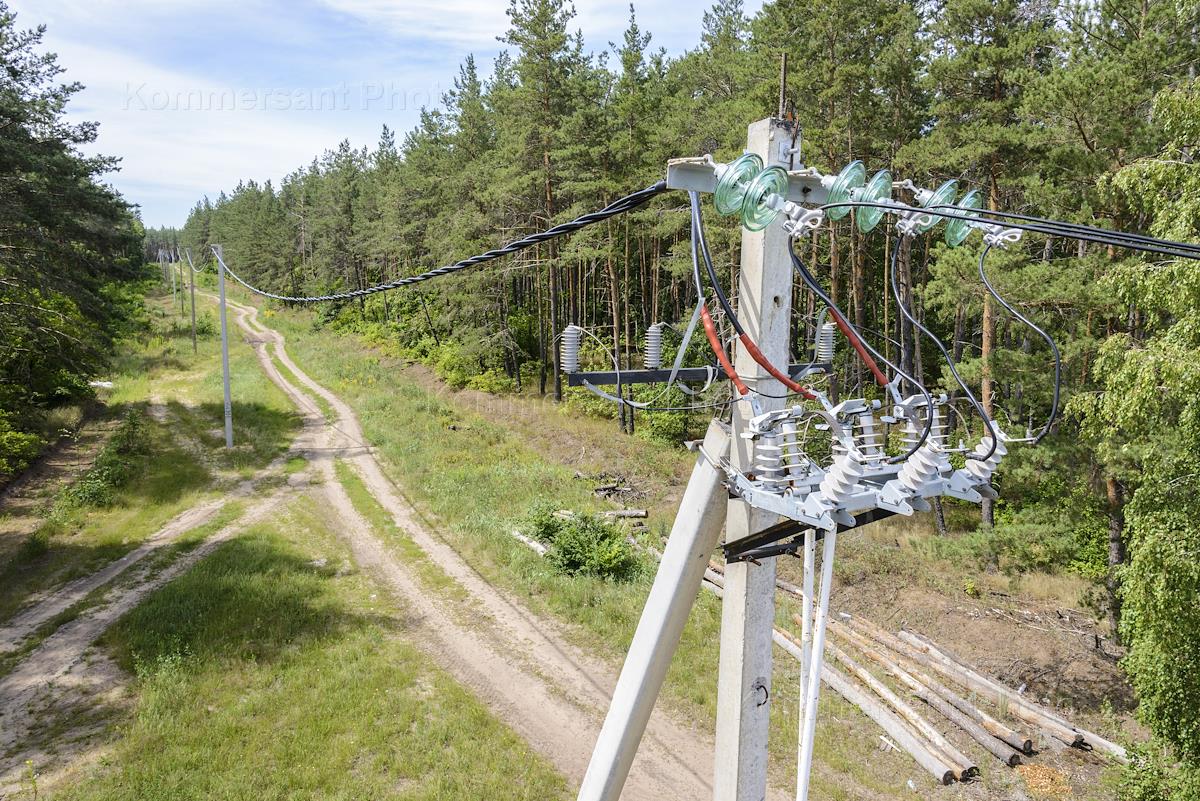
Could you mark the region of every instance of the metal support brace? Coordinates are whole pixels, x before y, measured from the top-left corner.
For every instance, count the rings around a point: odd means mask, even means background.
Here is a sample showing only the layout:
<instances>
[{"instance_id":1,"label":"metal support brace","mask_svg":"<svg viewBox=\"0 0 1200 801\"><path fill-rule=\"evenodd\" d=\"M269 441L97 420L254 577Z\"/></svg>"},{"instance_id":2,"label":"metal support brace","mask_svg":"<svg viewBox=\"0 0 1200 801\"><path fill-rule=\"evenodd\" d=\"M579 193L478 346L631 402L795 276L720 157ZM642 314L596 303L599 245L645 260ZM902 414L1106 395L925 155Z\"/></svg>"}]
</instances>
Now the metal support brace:
<instances>
[{"instance_id":1,"label":"metal support brace","mask_svg":"<svg viewBox=\"0 0 1200 801\"><path fill-rule=\"evenodd\" d=\"M720 538L727 496L722 483L724 475L710 460L726 458L730 439L727 427L715 420L710 425L686 489L652 587L613 694L613 698L578 795L578 801L614 801L619 798L691 608L699 590L712 553Z\"/></svg>"}]
</instances>

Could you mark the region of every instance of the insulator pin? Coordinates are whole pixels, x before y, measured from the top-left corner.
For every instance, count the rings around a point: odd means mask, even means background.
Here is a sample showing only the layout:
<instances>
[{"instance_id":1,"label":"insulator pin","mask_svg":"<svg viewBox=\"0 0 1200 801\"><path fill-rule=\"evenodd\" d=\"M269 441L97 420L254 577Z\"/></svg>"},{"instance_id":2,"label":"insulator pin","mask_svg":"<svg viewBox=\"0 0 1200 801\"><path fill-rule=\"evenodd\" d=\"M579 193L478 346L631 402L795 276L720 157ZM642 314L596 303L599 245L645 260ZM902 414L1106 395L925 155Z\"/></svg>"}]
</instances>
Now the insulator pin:
<instances>
[{"instance_id":1,"label":"insulator pin","mask_svg":"<svg viewBox=\"0 0 1200 801\"><path fill-rule=\"evenodd\" d=\"M649 370L656 370L662 368L663 323L655 323L647 329L645 341L644 357L644 367Z\"/></svg>"},{"instance_id":2,"label":"insulator pin","mask_svg":"<svg viewBox=\"0 0 1200 801\"><path fill-rule=\"evenodd\" d=\"M568 373L577 373L580 368L580 351L583 329L571 323L561 334L561 356L560 361L563 372Z\"/></svg>"}]
</instances>

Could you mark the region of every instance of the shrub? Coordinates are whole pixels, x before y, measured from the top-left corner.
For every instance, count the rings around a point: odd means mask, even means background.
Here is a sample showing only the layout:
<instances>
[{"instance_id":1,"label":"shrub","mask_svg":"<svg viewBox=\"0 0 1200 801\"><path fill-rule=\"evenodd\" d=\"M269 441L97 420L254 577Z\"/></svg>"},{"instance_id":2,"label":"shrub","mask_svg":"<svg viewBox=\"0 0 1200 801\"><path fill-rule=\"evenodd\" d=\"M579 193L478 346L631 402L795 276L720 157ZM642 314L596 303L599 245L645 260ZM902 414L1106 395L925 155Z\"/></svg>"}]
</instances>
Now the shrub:
<instances>
[{"instance_id":1,"label":"shrub","mask_svg":"<svg viewBox=\"0 0 1200 801\"><path fill-rule=\"evenodd\" d=\"M555 515L556 507L551 501L539 500L532 506L527 516L523 527L528 535L549 546L553 542L565 521Z\"/></svg>"},{"instance_id":2,"label":"shrub","mask_svg":"<svg viewBox=\"0 0 1200 801\"><path fill-rule=\"evenodd\" d=\"M594 515L581 514L563 518L555 514L557 508L552 502L540 501L533 506L524 523L526 533L549 546L546 558L557 571L567 576L585 576L621 582L628 581L637 575L640 565L634 549L626 539L622 529Z\"/></svg>"},{"instance_id":3,"label":"shrub","mask_svg":"<svg viewBox=\"0 0 1200 801\"><path fill-rule=\"evenodd\" d=\"M15 430L4 417L0 415L0 480L17 474L26 468L38 454L44 444L44 440L36 434Z\"/></svg>"},{"instance_id":4,"label":"shrub","mask_svg":"<svg viewBox=\"0 0 1200 801\"><path fill-rule=\"evenodd\" d=\"M30 561L44 554L49 550L51 529L44 525L31 533L21 544L16 555L16 562L21 563Z\"/></svg>"},{"instance_id":5,"label":"shrub","mask_svg":"<svg viewBox=\"0 0 1200 801\"><path fill-rule=\"evenodd\" d=\"M637 572L638 562L632 547L625 539L620 529L591 515L581 515L566 520L559 530L547 555L552 565L562 574L589 576L617 581L627 581L633 578Z\"/></svg>"},{"instance_id":6,"label":"shrub","mask_svg":"<svg viewBox=\"0 0 1200 801\"><path fill-rule=\"evenodd\" d=\"M103 506L112 504L116 490L127 483L133 476L136 470L138 457L145 455L148 450L143 418L139 412L131 410L125 417L90 469L73 485L66 491L68 502L80 506Z\"/></svg>"}]
</instances>

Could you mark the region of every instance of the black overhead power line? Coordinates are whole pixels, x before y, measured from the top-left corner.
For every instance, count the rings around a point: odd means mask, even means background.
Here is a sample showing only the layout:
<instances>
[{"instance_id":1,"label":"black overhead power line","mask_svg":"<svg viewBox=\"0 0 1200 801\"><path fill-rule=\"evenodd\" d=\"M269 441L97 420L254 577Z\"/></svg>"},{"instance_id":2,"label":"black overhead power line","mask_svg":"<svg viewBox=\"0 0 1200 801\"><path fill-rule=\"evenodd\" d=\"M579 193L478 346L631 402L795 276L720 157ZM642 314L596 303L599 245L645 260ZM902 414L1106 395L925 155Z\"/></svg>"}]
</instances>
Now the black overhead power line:
<instances>
[{"instance_id":1,"label":"black overhead power line","mask_svg":"<svg viewBox=\"0 0 1200 801\"><path fill-rule=\"evenodd\" d=\"M253 286L236 274L221 260L222 265L232 278L252 292L279 301L298 303L309 303L353 299L423 282L460 271L520 251L537 244L557 238L634 209L667 190L666 181L660 181L617 200L602 209L581 216L575 219L511 242L503 246L463 260L416 275L361 289L318 296L289 296L272 293Z\"/></svg>"}]
</instances>

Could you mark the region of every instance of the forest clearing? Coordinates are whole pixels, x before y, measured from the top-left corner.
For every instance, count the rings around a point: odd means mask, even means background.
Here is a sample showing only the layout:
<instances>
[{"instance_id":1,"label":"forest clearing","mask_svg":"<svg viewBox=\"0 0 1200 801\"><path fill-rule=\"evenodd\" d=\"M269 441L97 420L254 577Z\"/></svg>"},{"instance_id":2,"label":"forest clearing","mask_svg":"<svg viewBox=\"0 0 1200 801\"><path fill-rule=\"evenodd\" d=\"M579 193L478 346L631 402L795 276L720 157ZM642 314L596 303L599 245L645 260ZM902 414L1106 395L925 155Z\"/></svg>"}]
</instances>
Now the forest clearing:
<instances>
[{"instance_id":1,"label":"forest clearing","mask_svg":"<svg viewBox=\"0 0 1200 801\"><path fill-rule=\"evenodd\" d=\"M61 76L81 26L110 24L58 1L39 12L0 4L0 165L0 799L367 798L456 799L1056 799L1200 799L1200 567L1193 361L1200 235L1198 4L1163 0L836 3L723 1L696 16L698 35L671 31L655 50L640 8L519 0L477 32L412 27L416 6L306 8L291 31L336 30L362 48L406 35L395 64L436 51L459 69L451 88L418 108L371 106L377 87L363 82L361 108L158 108L130 89L123 109ZM88 113L126 137L134 118L164 132L189 119L279 124L297 111L383 130L374 146L346 138L299 168L291 140L272 154L258 128L242 144L262 160L170 173L155 146L120 154L138 178L122 178ZM182 7L159 12L217 37L211 18ZM248 81L259 65L229 63L221 74ZM289 39L272 56L289 65Z\"/></svg>"}]
</instances>

